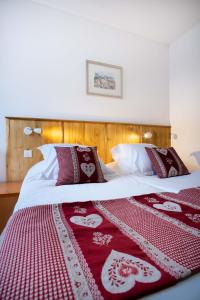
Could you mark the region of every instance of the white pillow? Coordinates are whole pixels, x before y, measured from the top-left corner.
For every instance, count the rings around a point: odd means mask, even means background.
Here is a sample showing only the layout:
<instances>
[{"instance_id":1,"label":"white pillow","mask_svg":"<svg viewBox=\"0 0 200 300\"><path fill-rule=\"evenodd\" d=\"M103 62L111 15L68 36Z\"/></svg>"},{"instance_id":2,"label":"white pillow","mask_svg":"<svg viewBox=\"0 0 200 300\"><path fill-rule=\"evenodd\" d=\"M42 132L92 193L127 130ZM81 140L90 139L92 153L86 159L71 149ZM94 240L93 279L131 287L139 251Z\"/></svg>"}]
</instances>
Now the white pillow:
<instances>
[{"instance_id":1,"label":"white pillow","mask_svg":"<svg viewBox=\"0 0 200 300\"><path fill-rule=\"evenodd\" d=\"M46 166L46 163L43 159L43 161L41 161L32 166L28 171L24 179L24 182L28 181L41 180L45 179L43 173L45 172L43 171Z\"/></svg>"},{"instance_id":2,"label":"white pillow","mask_svg":"<svg viewBox=\"0 0 200 300\"><path fill-rule=\"evenodd\" d=\"M154 173L151 162L146 152L145 147L155 147L154 145L150 144L119 144L111 149L112 156L114 160L118 163L120 170L125 174L147 175L153 175Z\"/></svg>"},{"instance_id":3,"label":"white pillow","mask_svg":"<svg viewBox=\"0 0 200 300\"><path fill-rule=\"evenodd\" d=\"M70 147L79 145L77 144L46 144L39 147L38 146L38 150L40 150L43 156L45 163L45 165L43 171L43 178L46 179L54 179L56 180L58 176L59 167L58 165L57 156L56 152L55 147ZM110 171L102 161L99 157L99 159L100 163L103 174L105 175L110 173ZM86 147L87 146L81 145L82 147Z\"/></svg>"}]
</instances>

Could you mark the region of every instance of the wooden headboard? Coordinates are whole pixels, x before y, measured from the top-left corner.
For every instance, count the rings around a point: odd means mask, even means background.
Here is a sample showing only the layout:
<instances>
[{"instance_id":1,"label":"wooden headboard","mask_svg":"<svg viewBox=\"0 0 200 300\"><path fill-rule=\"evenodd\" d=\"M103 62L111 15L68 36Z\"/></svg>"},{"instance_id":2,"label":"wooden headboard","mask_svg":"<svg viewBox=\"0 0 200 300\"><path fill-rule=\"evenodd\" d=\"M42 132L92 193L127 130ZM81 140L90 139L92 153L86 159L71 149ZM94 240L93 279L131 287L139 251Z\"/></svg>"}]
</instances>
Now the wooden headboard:
<instances>
[{"instance_id":1,"label":"wooden headboard","mask_svg":"<svg viewBox=\"0 0 200 300\"><path fill-rule=\"evenodd\" d=\"M170 146L171 135L170 137L171 130L170 126L149 125L122 123L100 122L81 121L63 120L43 119L6 117L7 127L7 180L12 181L22 180L30 167L42 159L41 153L37 150L38 146L48 143L76 143L86 145L98 146L98 152L103 161L107 163L112 161L110 150L113 146L122 143L143 143L141 142L152 143L161 147L166 147ZM29 136L25 135L23 131L25 127L38 128L42 129L41 135L33 134ZM31 158L23 158L23 152L27 149L33 150L33 154ZM150 131L153 135L151 139L145 140L144 133Z\"/></svg>"}]
</instances>

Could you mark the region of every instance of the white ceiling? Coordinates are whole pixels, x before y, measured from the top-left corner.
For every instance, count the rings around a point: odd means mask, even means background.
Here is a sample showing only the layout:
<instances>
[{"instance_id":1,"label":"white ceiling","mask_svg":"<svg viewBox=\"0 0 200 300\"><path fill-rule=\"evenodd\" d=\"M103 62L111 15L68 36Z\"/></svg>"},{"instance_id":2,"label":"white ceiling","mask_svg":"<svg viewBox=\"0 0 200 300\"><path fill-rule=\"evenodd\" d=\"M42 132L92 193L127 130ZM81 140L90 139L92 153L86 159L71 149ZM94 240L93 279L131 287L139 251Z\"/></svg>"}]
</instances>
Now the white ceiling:
<instances>
[{"instance_id":1,"label":"white ceiling","mask_svg":"<svg viewBox=\"0 0 200 300\"><path fill-rule=\"evenodd\" d=\"M168 43L172 42L182 34L200 21L200 0L32 0L32 1L54 7L76 15L107 24L115 27L159 42Z\"/></svg>"}]
</instances>

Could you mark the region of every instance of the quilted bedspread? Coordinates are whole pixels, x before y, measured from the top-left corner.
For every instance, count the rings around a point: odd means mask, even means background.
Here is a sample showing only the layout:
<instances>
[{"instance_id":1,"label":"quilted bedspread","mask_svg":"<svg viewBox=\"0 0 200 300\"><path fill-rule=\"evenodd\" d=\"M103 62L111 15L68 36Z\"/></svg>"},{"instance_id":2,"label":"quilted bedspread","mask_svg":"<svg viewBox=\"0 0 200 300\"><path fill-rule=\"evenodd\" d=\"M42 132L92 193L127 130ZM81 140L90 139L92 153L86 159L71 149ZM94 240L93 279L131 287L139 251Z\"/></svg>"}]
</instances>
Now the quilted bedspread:
<instances>
[{"instance_id":1,"label":"quilted bedspread","mask_svg":"<svg viewBox=\"0 0 200 300\"><path fill-rule=\"evenodd\" d=\"M0 299L130 299L134 299L158 291L175 283L183 278L200 271L200 188L182 190L179 194L166 193L145 195L108 201L82 202L40 206L23 209L15 213L10 219L1 238L0 259Z\"/></svg>"}]
</instances>

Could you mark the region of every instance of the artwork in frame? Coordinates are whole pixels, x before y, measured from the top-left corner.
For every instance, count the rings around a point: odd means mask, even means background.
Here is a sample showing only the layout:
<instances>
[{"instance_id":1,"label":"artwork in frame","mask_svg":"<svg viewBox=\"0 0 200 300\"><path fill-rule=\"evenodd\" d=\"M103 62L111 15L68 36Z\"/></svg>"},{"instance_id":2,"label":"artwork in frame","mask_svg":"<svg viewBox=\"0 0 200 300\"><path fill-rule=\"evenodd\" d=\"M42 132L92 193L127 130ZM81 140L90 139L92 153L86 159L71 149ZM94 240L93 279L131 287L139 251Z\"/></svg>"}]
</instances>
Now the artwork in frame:
<instances>
[{"instance_id":1,"label":"artwork in frame","mask_svg":"<svg viewBox=\"0 0 200 300\"><path fill-rule=\"evenodd\" d=\"M87 94L118 98L122 98L122 67L108 64L89 60L86 61L87 79Z\"/></svg>"}]
</instances>

